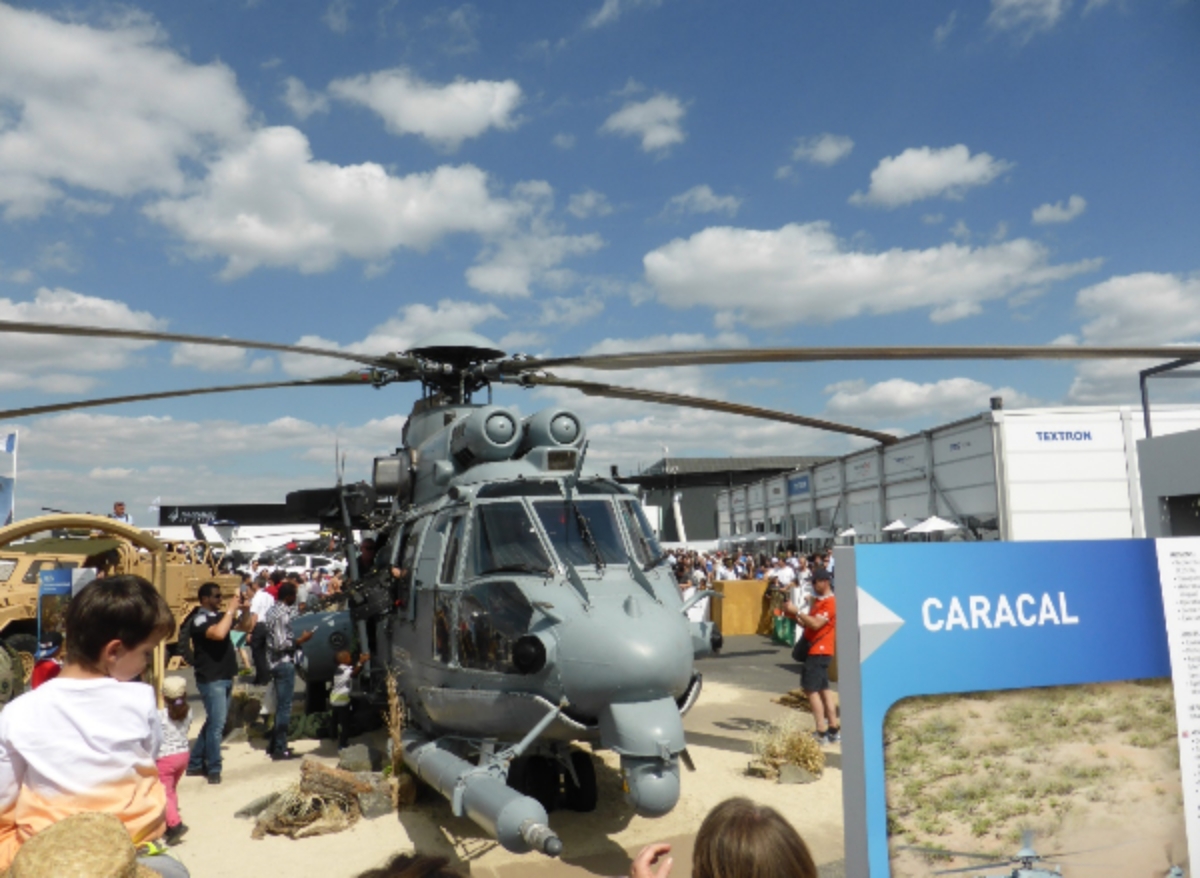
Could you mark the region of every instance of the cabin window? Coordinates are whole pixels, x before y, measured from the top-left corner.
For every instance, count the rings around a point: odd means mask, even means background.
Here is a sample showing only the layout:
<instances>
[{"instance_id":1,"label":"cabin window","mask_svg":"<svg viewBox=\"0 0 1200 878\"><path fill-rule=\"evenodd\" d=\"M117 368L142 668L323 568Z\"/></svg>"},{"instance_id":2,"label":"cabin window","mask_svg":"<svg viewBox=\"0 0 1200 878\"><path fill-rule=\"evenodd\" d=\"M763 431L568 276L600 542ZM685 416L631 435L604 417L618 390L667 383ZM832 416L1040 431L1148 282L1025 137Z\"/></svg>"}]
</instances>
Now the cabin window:
<instances>
[{"instance_id":1,"label":"cabin window","mask_svg":"<svg viewBox=\"0 0 1200 878\"><path fill-rule=\"evenodd\" d=\"M533 608L524 593L515 582L494 581L477 585L461 594L458 616L458 660L461 667L504 673L518 673L512 661L512 648L515 641L527 633L532 619Z\"/></svg>"},{"instance_id":2,"label":"cabin window","mask_svg":"<svg viewBox=\"0 0 1200 878\"><path fill-rule=\"evenodd\" d=\"M620 537L612 504L602 500L577 500L564 502L538 501L533 506L551 543L561 559L577 566L601 563L626 563L627 556ZM580 519L585 521L592 540L586 540Z\"/></svg>"},{"instance_id":3,"label":"cabin window","mask_svg":"<svg viewBox=\"0 0 1200 878\"><path fill-rule=\"evenodd\" d=\"M626 528L629 533L636 558L644 565L655 563L662 557L662 550L646 517L640 503L632 500L618 503Z\"/></svg>"},{"instance_id":4,"label":"cabin window","mask_svg":"<svg viewBox=\"0 0 1200 878\"><path fill-rule=\"evenodd\" d=\"M453 583L456 577L458 559L460 554L465 516L460 514L451 521L447 532L446 543L439 580L440 583Z\"/></svg>"},{"instance_id":5,"label":"cabin window","mask_svg":"<svg viewBox=\"0 0 1200 878\"><path fill-rule=\"evenodd\" d=\"M18 564L18 560L13 558L0 558L0 583L8 581Z\"/></svg>"},{"instance_id":6,"label":"cabin window","mask_svg":"<svg viewBox=\"0 0 1200 878\"><path fill-rule=\"evenodd\" d=\"M549 572L552 566L525 506L519 502L500 502L479 505L475 508L466 573L467 579L495 573L524 573L543 574Z\"/></svg>"},{"instance_id":7,"label":"cabin window","mask_svg":"<svg viewBox=\"0 0 1200 878\"><path fill-rule=\"evenodd\" d=\"M477 496L481 499L494 499L516 497L562 497L561 481L554 479L517 479L519 480L486 484L479 489Z\"/></svg>"}]
</instances>

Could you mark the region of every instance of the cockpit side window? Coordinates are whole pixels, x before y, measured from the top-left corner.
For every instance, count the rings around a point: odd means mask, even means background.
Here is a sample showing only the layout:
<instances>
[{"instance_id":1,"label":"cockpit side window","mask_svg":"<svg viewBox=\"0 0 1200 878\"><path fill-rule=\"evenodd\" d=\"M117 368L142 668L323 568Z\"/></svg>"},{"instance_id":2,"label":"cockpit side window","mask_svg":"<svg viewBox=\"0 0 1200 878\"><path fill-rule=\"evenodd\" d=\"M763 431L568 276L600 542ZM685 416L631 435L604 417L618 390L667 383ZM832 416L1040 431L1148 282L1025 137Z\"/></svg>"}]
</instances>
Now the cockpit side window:
<instances>
[{"instance_id":1,"label":"cockpit side window","mask_svg":"<svg viewBox=\"0 0 1200 878\"><path fill-rule=\"evenodd\" d=\"M458 514L450 521L446 538L446 545L438 582L448 584L454 582L457 574L458 560L461 550L463 532L465 520L465 514Z\"/></svg>"},{"instance_id":2,"label":"cockpit side window","mask_svg":"<svg viewBox=\"0 0 1200 878\"><path fill-rule=\"evenodd\" d=\"M605 500L583 499L572 501L538 501L533 504L538 517L558 556L578 567L599 563L626 563L627 557L611 503Z\"/></svg>"},{"instance_id":3,"label":"cockpit side window","mask_svg":"<svg viewBox=\"0 0 1200 878\"><path fill-rule=\"evenodd\" d=\"M635 500L627 500L617 504L630 537L636 559L644 565L657 562L662 554L662 550L646 517L640 503Z\"/></svg>"},{"instance_id":4,"label":"cockpit side window","mask_svg":"<svg viewBox=\"0 0 1200 878\"><path fill-rule=\"evenodd\" d=\"M524 505L518 501L481 504L475 508L465 574L468 579L496 573L523 573L544 574L550 570L551 563L537 535L536 530Z\"/></svg>"}]
</instances>

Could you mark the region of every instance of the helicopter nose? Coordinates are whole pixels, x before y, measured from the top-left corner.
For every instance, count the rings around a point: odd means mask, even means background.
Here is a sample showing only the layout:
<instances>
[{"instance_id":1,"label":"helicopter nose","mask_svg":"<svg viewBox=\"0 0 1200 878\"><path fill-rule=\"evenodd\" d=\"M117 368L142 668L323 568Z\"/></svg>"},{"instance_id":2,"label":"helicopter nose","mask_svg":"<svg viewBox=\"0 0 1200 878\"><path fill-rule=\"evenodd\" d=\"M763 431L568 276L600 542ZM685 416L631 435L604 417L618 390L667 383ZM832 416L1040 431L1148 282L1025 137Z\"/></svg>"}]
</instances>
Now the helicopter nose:
<instances>
[{"instance_id":1,"label":"helicopter nose","mask_svg":"<svg viewBox=\"0 0 1200 878\"><path fill-rule=\"evenodd\" d=\"M693 651L688 620L679 612L653 600L647 595L630 594L595 599L589 612L572 622L569 631L564 630L557 646L563 691L575 711L594 718L608 705L679 697L691 680Z\"/></svg>"}]
</instances>

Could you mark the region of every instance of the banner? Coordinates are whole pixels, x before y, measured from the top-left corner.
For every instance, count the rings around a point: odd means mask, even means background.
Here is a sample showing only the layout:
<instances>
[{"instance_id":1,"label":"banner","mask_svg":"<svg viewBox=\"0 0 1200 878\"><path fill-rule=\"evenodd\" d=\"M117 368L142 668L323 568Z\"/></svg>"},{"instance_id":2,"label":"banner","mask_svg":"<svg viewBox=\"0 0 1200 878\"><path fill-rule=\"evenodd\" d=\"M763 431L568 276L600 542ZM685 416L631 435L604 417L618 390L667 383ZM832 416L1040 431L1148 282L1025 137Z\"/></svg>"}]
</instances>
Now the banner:
<instances>
[{"instance_id":1,"label":"banner","mask_svg":"<svg viewBox=\"0 0 1200 878\"><path fill-rule=\"evenodd\" d=\"M69 569L41 570L38 575L39 579L37 618L39 644L43 641L46 634L52 631L63 633L66 607L73 594L73 575L76 571Z\"/></svg>"},{"instance_id":2,"label":"banner","mask_svg":"<svg viewBox=\"0 0 1200 878\"><path fill-rule=\"evenodd\" d=\"M1178 651L1200 650L1200 577L1190 564L1200 557L1200 542L1172 540L1156 544L1142 539L1080 542L1004 542L863 546L836 552L847 874L883 878L892 874L892 857L907 856L903 875L955 868L991 875L1004 863L986 863L986 854L1011 857L1018 847L1009 836L1019 822L1001 810L1027 807L1026 822L1049 827L1052 807L1071 814L1070 828L1091 838L1105 834L1112 804L1096 806L1083 775L1103 774L1110 749L1113 762L1151 747L1172 755L1176 741L1183 743L1183 778L1177 760L1154 757L1138 777L1161 792L1161 800L1179 801L1196 838L1199 787L1191 738L1200 708L1171 698L1168 629L1175 621L1165 614L1158 565L1164 551L1190 552L1175 556L1180 610L1171 614L1191 625ZM931 864L904 852L904 844L975 851L976 868L947 856ZM1114 699L1144 699L1159 692L1158 709L1121 720ZM986 789L991 797L962 807L964 826L955 837L943 815L961 799ZM1195 670L1176 668L1176 686L1194 687L1200 679L1200 662ZM1104 690L1095 685L1158 679L1156 684ZM1176 839L1185 831L1183 812L1170 818ZM1061 745L1070 758L1059 766L1052 753ZM1116 864L1130 852L1116 851L1104 856ZM1007 783L1015 790L1011 801L1001 799ZM1179 710L1179 731L1169 720Z\"/></svg>"}]
</instances>

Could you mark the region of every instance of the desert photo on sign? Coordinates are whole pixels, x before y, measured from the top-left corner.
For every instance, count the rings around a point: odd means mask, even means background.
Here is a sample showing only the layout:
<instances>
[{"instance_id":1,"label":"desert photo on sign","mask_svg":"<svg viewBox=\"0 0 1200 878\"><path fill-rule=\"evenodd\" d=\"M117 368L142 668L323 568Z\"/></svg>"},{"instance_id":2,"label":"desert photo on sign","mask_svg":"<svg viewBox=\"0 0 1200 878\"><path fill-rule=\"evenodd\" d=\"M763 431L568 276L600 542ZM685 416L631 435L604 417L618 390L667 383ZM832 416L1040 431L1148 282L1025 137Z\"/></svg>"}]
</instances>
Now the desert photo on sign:
<instances>
[{"instance_id":1,"label":"desert photo on sign","mask_svg":"<svg viewBox=\"0 0 1200 878\"><path fill-rule=\"evenodd\" d=\"M893 878L914 878L951 870L969 876L1010 876L1019 868L1076 878L1163 878L1173 866L1188 865L1174 699L1170 679L908 698L892 706L884 729L890 859Z\"/></svg>"}]
</instances>

